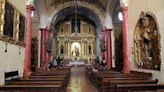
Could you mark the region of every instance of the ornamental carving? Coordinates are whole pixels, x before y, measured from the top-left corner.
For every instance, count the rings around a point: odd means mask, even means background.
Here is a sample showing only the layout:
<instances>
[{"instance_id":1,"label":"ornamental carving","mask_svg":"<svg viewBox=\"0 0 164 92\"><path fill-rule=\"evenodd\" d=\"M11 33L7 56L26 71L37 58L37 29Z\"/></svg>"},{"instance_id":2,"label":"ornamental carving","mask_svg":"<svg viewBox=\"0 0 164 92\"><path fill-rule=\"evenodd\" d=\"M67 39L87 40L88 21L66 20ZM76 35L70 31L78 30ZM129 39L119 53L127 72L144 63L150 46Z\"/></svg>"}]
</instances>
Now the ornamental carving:
<instances>
[{"instance_id":1,"label":"ornamental carving","mask_svg":"<svg viewBox=\"0 0 164 92\"><path fill-rule=\"evenodd\" d=\"M161 61L160 56L160 36L159 31L157 25L157 23L154 16L151 13L147 12L149 13L142 12L140 16L140 18L137 23L134 34L134 57L136 66L141 69L147 69L160 70Z\"/></svg>"}]
</instances>

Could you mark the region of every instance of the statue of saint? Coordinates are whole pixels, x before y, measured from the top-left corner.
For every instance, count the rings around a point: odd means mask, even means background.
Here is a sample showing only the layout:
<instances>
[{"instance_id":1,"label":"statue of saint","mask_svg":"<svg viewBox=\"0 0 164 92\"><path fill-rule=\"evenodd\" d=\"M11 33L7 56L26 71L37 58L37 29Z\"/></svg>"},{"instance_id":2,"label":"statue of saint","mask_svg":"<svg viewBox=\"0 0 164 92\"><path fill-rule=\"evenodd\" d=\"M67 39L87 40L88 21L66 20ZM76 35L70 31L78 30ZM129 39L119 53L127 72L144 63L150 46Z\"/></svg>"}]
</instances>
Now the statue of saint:
<instances>
[{"instance_id":1,"label":"statue of saint","mask_svg":"<svg viewBox=\"0 0 164 92\"><path fill-rule=\"evenodd\" d=\"M75 55L78 56L79 56L79 49L76 45L75 47Z\"/></svg>"},{"instance_id":2,"label":"statue of saint","mask_svg":"<svg viewBox=\"0 0 164 92\"><path fill-rule=\"evenodd\" d=\"M103 39L100 44L100 48L102 52L105 52L106 51L105 42Z\"/></svg>"},{"instance_id":3,"label":"statue of saint","mask_svg":"<svg viewBox=\"0 0 164 92\"><path fill-rule=\"evenodd\" d=\"M88 46L89 54L91 54L91 46L90 45Z\"/></svg>"},{"instance_id":4,"label":"statue of saint","mask_svg":"<svg viewBox=\"0 0 164 92\"><path fill-rule=\"evenodd\" d=\"M63 54L64 54L64 46L62 44L60 47L60 53Z\"/></svg>"},{"instance_id":5,"label":"statue of saint","mask_svg":"<svg viewBox=\"0 0 164 92\"><path fill-rule=\"evenodd\" d=\"M48 38L46 42L46 52L50 52L49 53L51 52L52 44L52 39L50 38Z\"/></svg>"}]
</instances>

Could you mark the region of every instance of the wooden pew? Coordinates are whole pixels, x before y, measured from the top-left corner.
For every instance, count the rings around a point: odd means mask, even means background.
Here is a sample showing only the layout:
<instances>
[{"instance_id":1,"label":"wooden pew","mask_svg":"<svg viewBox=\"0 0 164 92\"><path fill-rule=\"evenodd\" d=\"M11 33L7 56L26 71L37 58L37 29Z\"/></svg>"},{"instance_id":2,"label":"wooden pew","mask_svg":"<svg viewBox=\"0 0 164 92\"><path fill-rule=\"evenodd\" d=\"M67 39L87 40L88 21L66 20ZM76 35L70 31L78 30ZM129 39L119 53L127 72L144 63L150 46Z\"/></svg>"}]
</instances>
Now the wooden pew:
<instances>
[{"instance_id":1,"label":"wooden pew","mask_svg":"<svg viewBox=\"0 0 164 92\"><path fill-rule=\"evenodd\" d=\"M119 84L115 85L114 91L112 92L123 92L136 91L143 91L141 92L146 91L156 91L160 89L162 89L163 91L159 91L162 92L164 92L164 86L164 84L147 84L143 83L145 84Z\"/></svg>"},{"instance_id":2,"label":"wooden pew","mask_svg":"<svg viewBox=\"0 0 164 92\"><path fill-rule=\"evenodd\" d=\"M103 84L103 79L106 78L134 78L134 76L133 75L129 75L128 73L128 75L122 74L105 74L97 76L97 85L100 90Z\"/></svg>"},{"instance_id":3,"label":"wooden pew","mask_svg":"<svg viewBox=\"0 0 164 92\"><path fill-rule=\"evenodd\" d=\"M22 88L25 88L25 89L27 88L27 91L27 92L65 92L66 90L67 85L69 80L70 74L70 68L61 68L59 69L54 69L49 71L39 72L33 73L30 77L30 79L24 79L12 80L7 82L7 85L1 86L1 88L0 89L5 90L6 88L10 88L12 89L8 89L12 91L13 89L16 90L21 90L20 92L23 92L26 90L23 89L23 91L22 90ZM42 88L40 89L42 89L45 90L46 91L43 91L39 89L41 88L39 87L37 86L39 86L44 87ZM29 89L31 90L28 89L30 87L32 86L33 87ZM54 86L51 86L52 85ZM55 88L52 88L53 87ZM44 88L46 88L44 89L43 88ZM49 88L51 89L48 89ZM49 90L47 91L46 90ZM28 88L27 87L28 86Z\"/></svg>"},{"instance_id":4,"label":"wooden pew","mask_svg":"<svg viewBox=\"0 0 164 92\"><path fill-rule=\"evenodd\" d=\"M46 80L44 81L49 80L62 80L64 82L65 86L67 86L69 82L69 78L65 76L62 75L58 76L40 76L36 75L38 76L30 76L30 79L28 80Z\"/></svg>"},{"instance_id":5,"label":"wooden pew","mask_svg":"<svg viewBox=\"0 0 164 92\"><path fill-rule=\"evenodd\" d=\"M143 72L137 71L130 71L130 74L132 74L137 77L141 77L149 79L153 78L152 77L152 73Z\"/></svg>"},{"instance_id":6,"label":"wooden pew","mask_svg":"<svg viewBox=\"0 0 164 92\"><path fill-rule=\"evenodd\" d=\"M4 86L0 86L0 91L5 92L16 92L14 91L19 92L64 92L64 91L61 86L62 85L2 85Z\"/></svg>"},{"instance_id":7,"label":"wooden pew","mask_svg":"<svg viewBox=\"0 0 164 92\"><path fill-rule=\"evenodd\" d=\"M109 86L110 81L116 81L129 80L127 81L134 80L145 80L143 78L131 77L124 77L120 78L103 78L101 84L100 82L99 88L100 92L103 92L103 90L107 89Z\"/></svg>"}]
</instances>

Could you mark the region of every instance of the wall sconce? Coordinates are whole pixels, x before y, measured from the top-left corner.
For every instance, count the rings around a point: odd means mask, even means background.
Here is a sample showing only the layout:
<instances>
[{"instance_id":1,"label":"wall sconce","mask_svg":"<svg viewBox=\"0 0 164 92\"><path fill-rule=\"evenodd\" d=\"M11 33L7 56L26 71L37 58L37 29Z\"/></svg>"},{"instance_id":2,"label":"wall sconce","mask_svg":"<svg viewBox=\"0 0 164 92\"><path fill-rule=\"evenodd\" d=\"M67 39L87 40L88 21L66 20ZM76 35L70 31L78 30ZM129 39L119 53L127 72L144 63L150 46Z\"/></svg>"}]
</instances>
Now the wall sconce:
<instances>
[{"instance_id":1,"label":"wall sconce","mask_svg":"<svg viewBox=\"0 0 164 92\"><path fill-rule=\"evenodd\" d=\"M9 44L5 43L5 54L7 51L7 45Z\"/></svg>"},{"instance_id":2,"label":"wall sconce","mask_svg":"<svg viewBox=\"0 0 164 92\"><path fill-rule=\"evenodd\" d=\"M21 47L19 47L19 56L21 53Z\"/></svg>"}]
</instances>

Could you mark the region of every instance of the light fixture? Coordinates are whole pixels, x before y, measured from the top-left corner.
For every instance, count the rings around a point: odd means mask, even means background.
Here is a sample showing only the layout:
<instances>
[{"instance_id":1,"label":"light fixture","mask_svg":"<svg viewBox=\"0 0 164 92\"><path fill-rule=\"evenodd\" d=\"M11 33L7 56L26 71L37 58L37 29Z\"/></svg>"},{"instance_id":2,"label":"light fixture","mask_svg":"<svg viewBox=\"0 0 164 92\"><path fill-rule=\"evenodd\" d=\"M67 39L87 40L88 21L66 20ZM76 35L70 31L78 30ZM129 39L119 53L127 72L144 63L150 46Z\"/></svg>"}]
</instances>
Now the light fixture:
<instances>
[{"instance_id":1,"label":"light fixture","mask_svg":"<svg viewBox=\"0 0 164 92\"><path fill-rule=\"evenodd\" d=\"M123 7L128 7L128 1L130 0L120 0L120 6Z\"/></svg>"},{"instance_id":2,"label":"light fixture","mask_svg":"<svg viewBox=\"0 0 164 92\"><path fill-rule=\"evenodd\" d=\"M4 51L6 54L7 50L7 45L9 44L5 43L5 51Z\"/></svg>"},{"instance_id":3,"label":"light fixture","mask_svg":"<svg viewBox=\"0 0 164 92\"><path fill-rule=\"evenodd\" d=\"M19 47L19 56L21 53L21 47Z\"/></svg>"}]
</instances>

